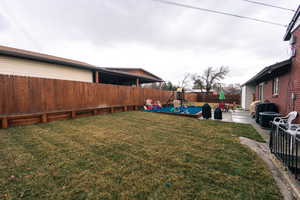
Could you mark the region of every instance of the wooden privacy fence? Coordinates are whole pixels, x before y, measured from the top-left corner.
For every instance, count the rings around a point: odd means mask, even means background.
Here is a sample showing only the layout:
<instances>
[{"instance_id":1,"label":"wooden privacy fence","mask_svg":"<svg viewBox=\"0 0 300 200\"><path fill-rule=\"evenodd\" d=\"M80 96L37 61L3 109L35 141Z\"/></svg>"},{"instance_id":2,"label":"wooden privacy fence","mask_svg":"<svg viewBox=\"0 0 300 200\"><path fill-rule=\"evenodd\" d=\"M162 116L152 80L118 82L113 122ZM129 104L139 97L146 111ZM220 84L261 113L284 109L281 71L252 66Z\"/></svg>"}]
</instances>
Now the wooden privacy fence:
<instances>
[{"instance_id":1,"label":"wooden privacy fence","mask_svg":"<svg viewBox=\"0 0 300 200\"><path fill-rule=\"evenodd\" d=\"M194 93L185 93L185 99L190 102L198 102L198 94Z\"/></svg>"},{"instance_id":2,"label":"wooden privacy fence","mask_svg":"<svg viewBox=\"0 0 300 200\"><path fill-rule=\"evenodd\" d=\"M219 99L219 95L210 95L200 94L202 95L198 95L198 101L201 102L215 103L219 103L222 101L220 100ZM234 101L236 104L240 104L240 97L241 99L240 95L231 95L225 94L225 100L221 100L225 103L230 103L231 105Z\"/></svg>"},{"instance_id":3,"label":"wooden privacy fence","mask_svg":"<svg viewBox=\"0 0 300 200\"><path fill-rule=\"evenodd\" d=\"M186 92L185 97L188 101L197 102L217 103L221 102L219 99L219 95L207 94L209 95L207 95L203 93L187 93ZM241 98L239 94L237 95L227 95L229 94L225 95L225 100L223 102L233 104L231 103L236 102L236 104L240 104L240 98Z\"/></svg>"},{"instance_id":4,"label":"wooden privacy fence","mask_svg":"<svg viewBox=\"0 0 300 200\"><path fill-rule=\"evenodd\" d=\"M163 105L173 96L173 92L154 89L104 84L82 82L39 78L27 77L4 75L0 75L0 112L1 128L6 128L10 126L28 124L73 118L80 116L86 116L112 112L117 112L131 110L135 110L144 105L146 99L160 100Z\"/></svg>"}]
</instances>

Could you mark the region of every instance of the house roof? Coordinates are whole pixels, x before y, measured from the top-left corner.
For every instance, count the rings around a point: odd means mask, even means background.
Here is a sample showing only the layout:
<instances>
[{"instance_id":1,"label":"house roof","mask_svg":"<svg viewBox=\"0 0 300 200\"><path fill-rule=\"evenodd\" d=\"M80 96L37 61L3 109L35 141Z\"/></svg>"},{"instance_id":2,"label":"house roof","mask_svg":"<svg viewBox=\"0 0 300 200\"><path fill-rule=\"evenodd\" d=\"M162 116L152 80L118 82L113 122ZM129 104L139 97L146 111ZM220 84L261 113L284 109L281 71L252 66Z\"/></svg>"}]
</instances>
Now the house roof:
<instances>
[{"instance_id":1,"label":"house roof","mask_svg":"<svg viewBox=\"0 0 300 200\"><path fill-rule=\"evenodd\" d=\"M141 81L146 83L157 82L162 82L164 81L160 78L151 78L147 76L139 75L132 73L122 71L118 70L113 70L113 68L103 68L102 66L101 70L97 70L100 71L103 73L107 73L109 74L120 75L125 76L133 78L139 78L140 80Z\"/></svg>"},{"instance_id":2,"label":"house roof","mask_svg":"<svg viewBox=\"0 0 300 200\"><path fill-rule=\"evenodd\" d=\"M277 76L286 73L290 70L292 62L292 59L288 59L278 63L276 63L270 66L268 66L263 69L253 77L241 86L253 84L267 80L275 76Z\"/></svg>"},{"instance_id":3,"label":"house roof","mask_svg":"<svg viewBox=\"0 0 300 200\"><path fill-rule=\"evenodd\" d=\"M288 26L288 27L284 36L284 41L286 41L290 40L292 33L292 29L293 31L294 26L300 15L300 4L292 19Z\"/></svg>"},{"instance_id":4,"label":"house roof","mask_svg":"<svg viewBox=\"0 0 300 200\"><path fill-rule=\"evenodd\" d=\"M60 57L53 56L51 55L34 52L21 49L18 49L4 46L0 46L0 55L11 56L26 59L55 64L65 65L78 68L87 69L97 69L97 67L83 62L78 61Z\"/></svg>"},{"instance_id":5,"label":"house roof","mask_svg":"<svg viewBox=\"0 0 300 200\"><path fill-rule=\"evenodd\" d=\"M123 71L123 72L134 70L139 70L155 78L155 79L162 80L161 78L153 74L148 71L147 71L142 68L112 68L108 67L110 68L104 68L106 69L116 71Z\"/></svg>"},{"instance_id":6,"label":"house roof","mask_svg":"<svg viewBox=\"0 0 300 200\"><path fill-rule=\"evenodd\" d=\"M3 46L0 45L0 55L9 56L37 61L43 62L68 66L81 69L87 69L89 70L102 72L108 74L118 75L123 77L134 78L139 78L141 82L162 82L163 80L157 76L153 75L153 78L137 74L136 74L125 72L118 70L123 68L108 68L100 67L83 62L65 58L35 52L19 49ZM151 74L152 73L146 71L142 69L144 71L149 74ZM140 69L142 68L138 68L136 69ZM136 68L131 68L134 69Z\"/></svg>"}]
</instances>

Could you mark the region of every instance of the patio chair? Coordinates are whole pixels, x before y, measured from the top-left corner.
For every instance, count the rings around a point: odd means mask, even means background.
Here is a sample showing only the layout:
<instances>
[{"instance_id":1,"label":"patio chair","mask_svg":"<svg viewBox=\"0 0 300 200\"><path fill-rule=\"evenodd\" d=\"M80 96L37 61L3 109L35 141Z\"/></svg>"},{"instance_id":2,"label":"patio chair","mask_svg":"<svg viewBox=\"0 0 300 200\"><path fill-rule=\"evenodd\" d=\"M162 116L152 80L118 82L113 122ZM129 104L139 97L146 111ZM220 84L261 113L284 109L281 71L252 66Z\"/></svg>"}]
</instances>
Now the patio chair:
<instances>
[{"instance_id":1,"label":"patio chair","mask_svg":"<svg viewBox=\"0 0 300 200\"><path fill-rule=\"evenodd\" d=\"M298 126L295 130L295 125L293 128L286 130L287 133L291 135L290 142L290 149L292 152L293 146L293 145L295 142L297 135L300 135L300 125L298 124L297 124Z\"/></svg>"},{"instance_id":2,"label":"patio chair","mask_svg":"<svg viewBox=\"0 0 300 200\"><path fill-rule=\"evenodd\" d=\"M287 130L293 129L292 128L292 126L297 127L297 125L291 123L297 118L298 114L296 111L293 111L291 112L286 116L284 117L275 117L273 121L273 124L277 126L278 127L280 126L286 129Z\"/></svg>"},{"instance_id":3,"label":"patio chair","mask_svg":"<svg viewBox=\"0 0 300 200\"><path fill-rule=\"evenodd\" d=\"M286 131L286 132L291 135L290 144L290 148L292 151L293 145L293 144L297 135L300 135L300 124L292 124L293 121L297 118L298 114L296 111L291 111L287 116L283 117L278 117L274 118L273 123L274 124L277 126L276 132L278 132L278 128L279 126L287 130Z\"/></svg>"},{"instance_id":4,"label":"patio chair","mask_svg":"<svg viewBox=\"0 0 300 200\"><path fill-rule=\"evenodd\" d=\"M293 111L284 117L275 117L272 122L276 127L275 135L276 134L278 134L279 128L280 127L284 128L285 129L287 133L291 135L290 148L292 149L294 139L299 132L300 135L300 128L298 131L298 129L300 126L300 125L296 124L292 124L293 120L295 120L298 114L296 111Z\"/></svg>"}]
</instances>

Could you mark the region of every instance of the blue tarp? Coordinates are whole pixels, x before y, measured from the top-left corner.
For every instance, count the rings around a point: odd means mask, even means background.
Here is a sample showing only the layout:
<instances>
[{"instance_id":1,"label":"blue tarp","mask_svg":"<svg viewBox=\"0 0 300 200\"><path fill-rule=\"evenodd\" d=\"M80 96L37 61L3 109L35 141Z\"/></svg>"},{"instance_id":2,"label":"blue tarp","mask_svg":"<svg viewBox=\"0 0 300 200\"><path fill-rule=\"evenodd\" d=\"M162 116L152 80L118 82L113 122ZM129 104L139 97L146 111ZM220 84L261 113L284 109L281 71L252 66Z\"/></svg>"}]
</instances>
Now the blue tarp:
<instances>
[{"instance_id":1,"label":"blue tarp","mask_svg":"<svg viewBox=\"0 0 300 200\"><path fill-rule=\"evenodd\" d=\"M182 106L176 109L175 110L173 106L167 106L169 107L165 107L158 109L155 108L150 110L146 110L146 111L150 111L163 112L169 113L186 114L196 114L200 112L201 110L202 112L202 107L198 106L190 106L186 107Z\"/></svg>"}]
</instances>

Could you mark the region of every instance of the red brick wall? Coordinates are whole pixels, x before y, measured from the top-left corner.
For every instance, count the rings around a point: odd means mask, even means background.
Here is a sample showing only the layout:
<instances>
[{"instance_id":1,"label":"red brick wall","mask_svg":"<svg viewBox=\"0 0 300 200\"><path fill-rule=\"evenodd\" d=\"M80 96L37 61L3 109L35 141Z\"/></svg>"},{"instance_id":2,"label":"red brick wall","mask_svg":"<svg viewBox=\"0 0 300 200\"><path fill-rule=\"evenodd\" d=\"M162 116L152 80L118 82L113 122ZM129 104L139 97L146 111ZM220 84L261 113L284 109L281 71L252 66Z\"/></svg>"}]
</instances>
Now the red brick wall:
<instances>
[{"instance_id":1,"label":"red brick wall","mask_svg":"<svg viewBox=\"0 0 300 200\"><path fill-rule=\"evenodd\" d=\"M294 46L295 49L296 47L296 55L293 60L292 73L293 81L294 79L293 86L294 86L293 91L295 92L297 99L296 97L295 106L295 110L297 110L300 114L300 27L298 27L298 29L294 32L294 36L296 36L296 43Z\"/></svg>"},{"instance_id":2,"label":"red brick wall","mask_svg":"<svg viewBox=\"0 0 300 200\"><path fill-rule=\"evenodd\" d=\"M296 56L293 58L291 72L282 76L279 77L279 94L276 98L272 94L272 80L270 80L264 84L264 99L267 99L274 103L276 103L279 107L279 109L282 114L286 114L291 111L295 110L296 111L300 114L300 28L299 28L292 34L297 37L295 45L293 46L296 50ZM291 98L293 92L296 96L296 100L294 102ZM258 87L257 85L256 92L256 96L258 99ZM300 117L298 117L296 121L296 123L300 123Z\"/></svg>"},{"instance_id":3,"label":"red brick wall","mask_svg":"<svg viewBox=\"0 0 300 200\"><path fill-rule=\"evenodd\" d=\"M296 96L296 99L294 103L294 110L296 110L300 115L300 30L299 26L293 34L297 39L296 38L296 43L294 44L294 48L296 48L296 55L293 59L292 69L291 74L292 80L293 80L291 85L292 85L290 92L291 94L293 91ZM297 123L300 123L300 117L298 117L298 119Z\"/></svg>"},{"instance_id":4,"label":"red brick wall","mask_svg":"<svg viewBox=\"0 0 300 200\"><path fill-rule=\"evenodd\" d=\"M286 100L289 99L289 93L287 89L289 86L290 73L288 73L278 77L279 79L279 94L275 96L275 95L272 94L272 91L273 81L271 80L264 82L264 100L268 100L273 103L274 103L278 106L279 110L280 113L284 113L284 114L288 112L289 102ZM258 86L257 84L256 91L256 97L258 100L259 95L258 94Z\"/></svg>"}]
</instances>

